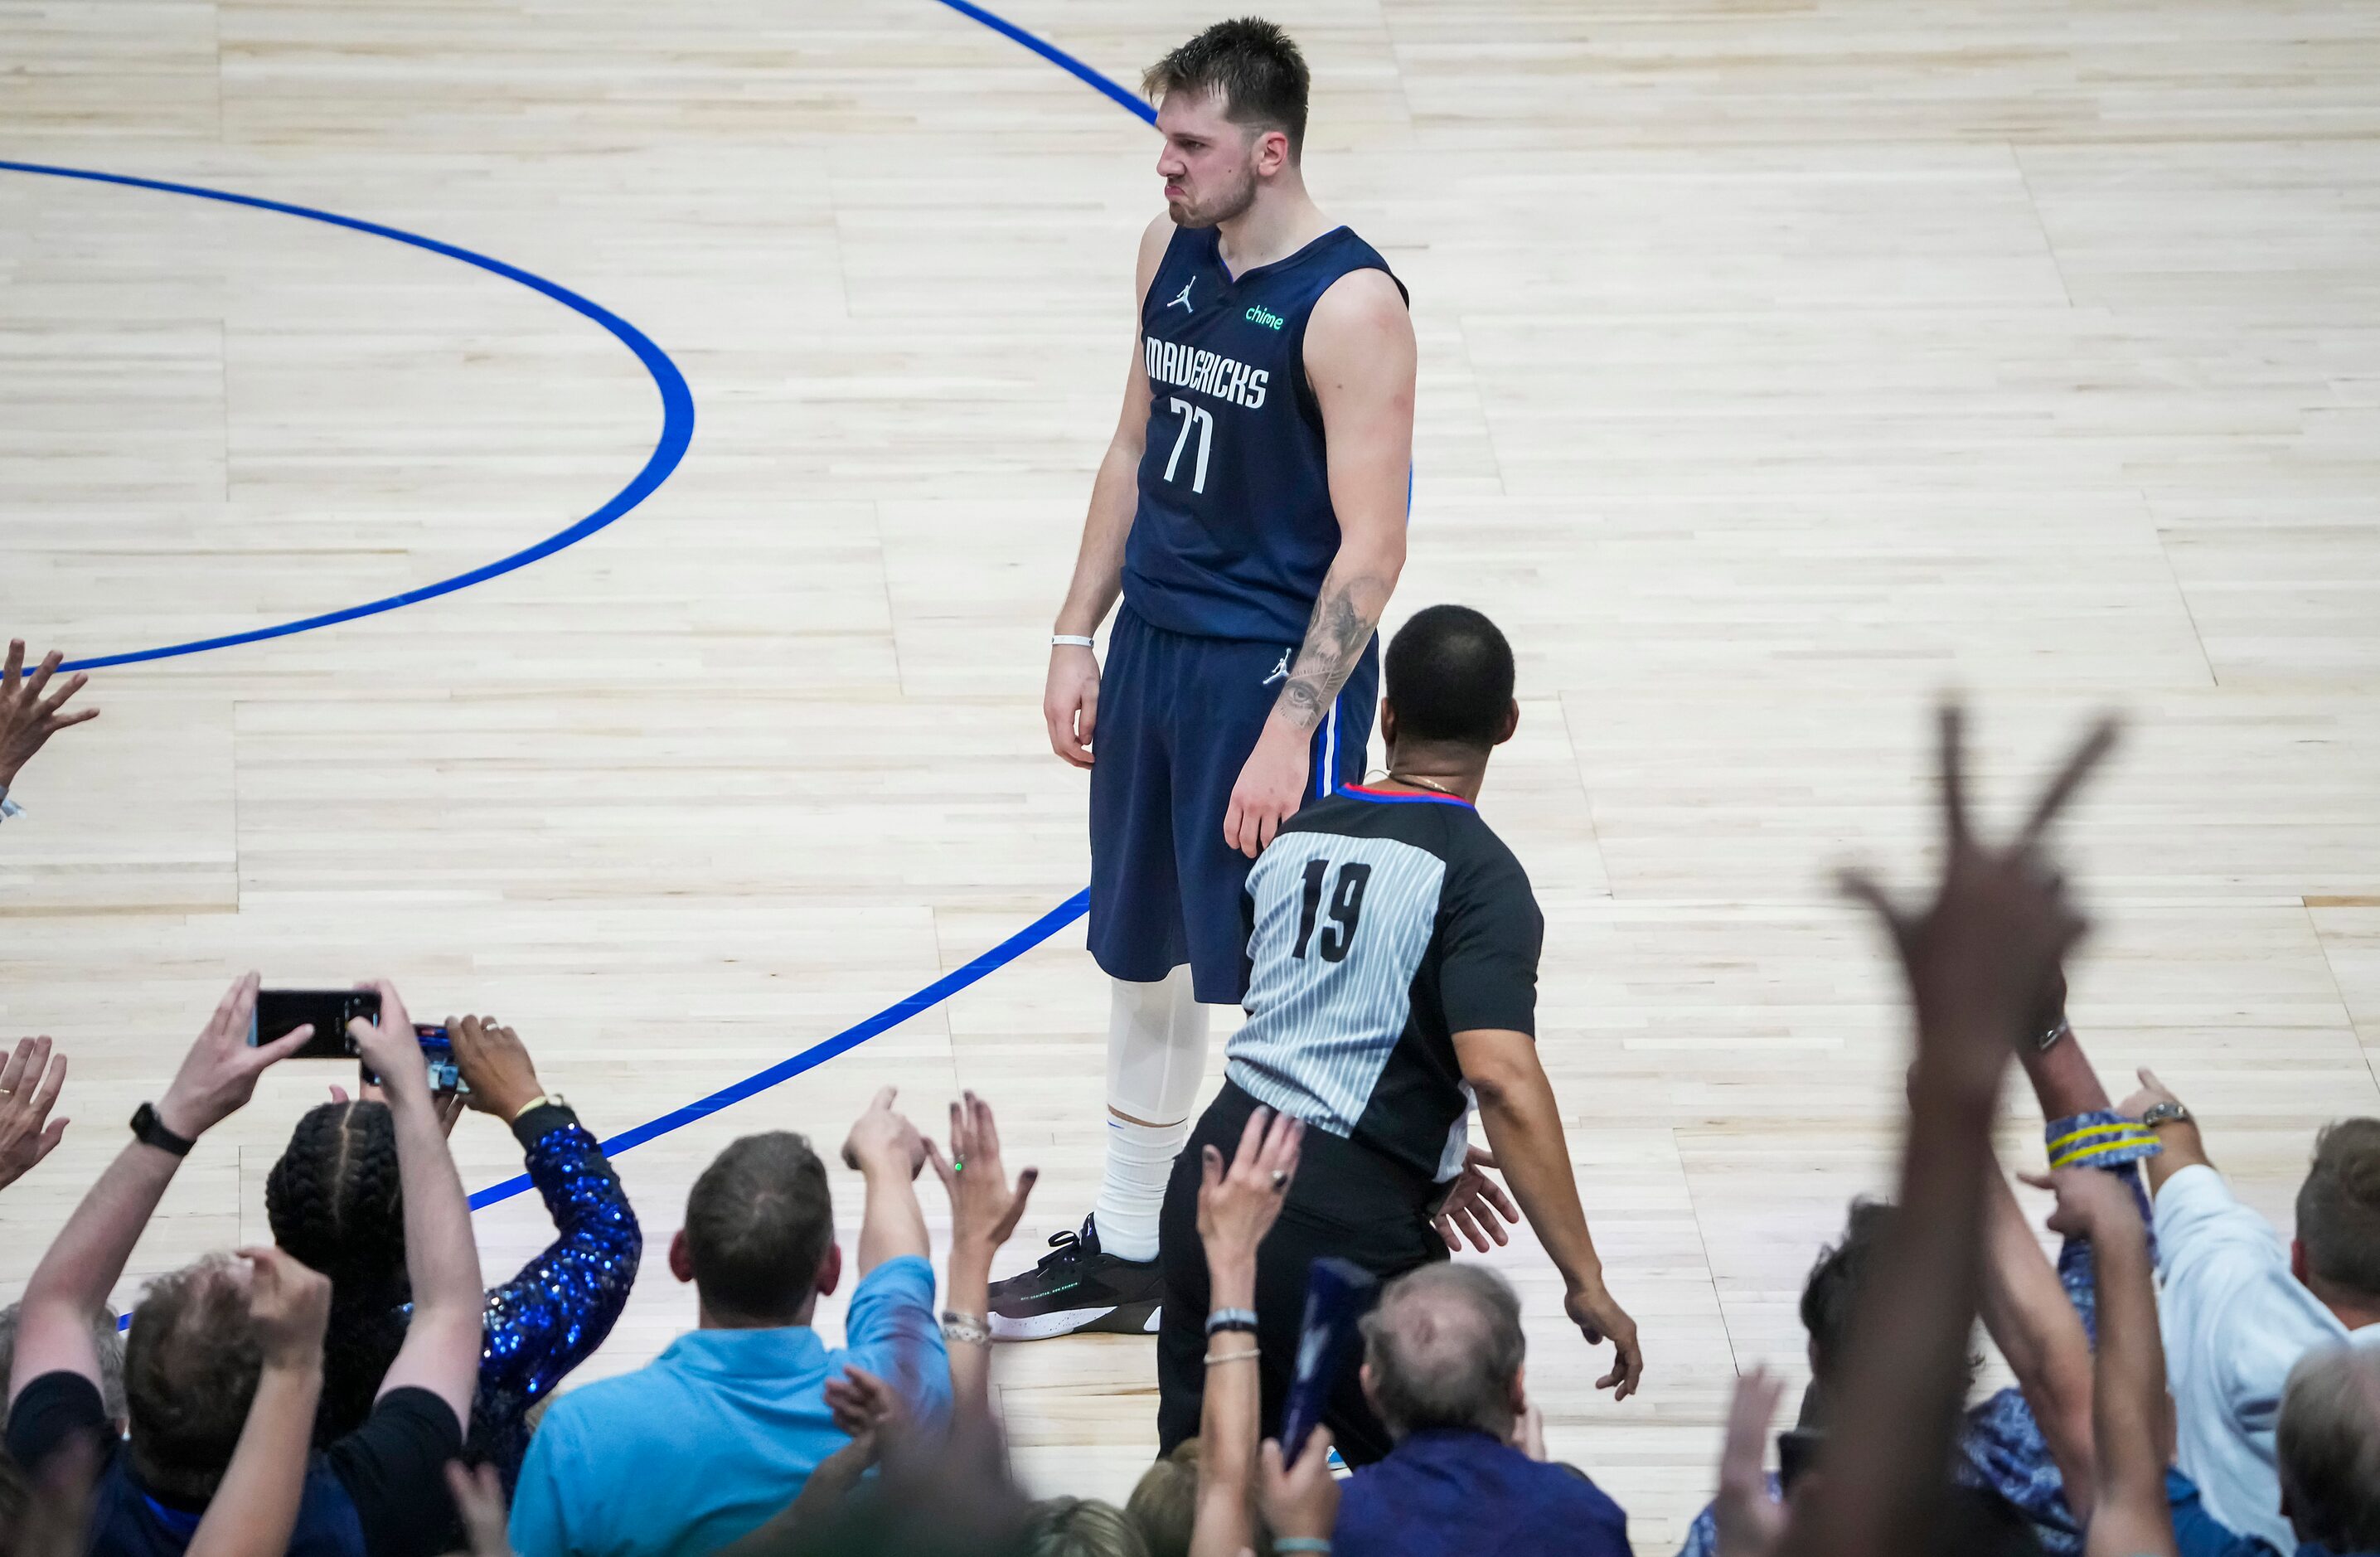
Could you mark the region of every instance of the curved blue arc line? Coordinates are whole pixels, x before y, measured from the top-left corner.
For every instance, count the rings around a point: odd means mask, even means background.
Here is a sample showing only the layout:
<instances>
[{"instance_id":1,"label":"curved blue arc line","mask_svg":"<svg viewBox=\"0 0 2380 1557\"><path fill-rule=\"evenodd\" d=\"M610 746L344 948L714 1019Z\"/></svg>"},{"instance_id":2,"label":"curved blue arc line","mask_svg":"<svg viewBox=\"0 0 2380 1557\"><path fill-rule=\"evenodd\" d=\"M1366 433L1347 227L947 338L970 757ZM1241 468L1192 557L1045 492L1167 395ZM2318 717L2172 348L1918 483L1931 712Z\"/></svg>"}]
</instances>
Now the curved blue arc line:
<instances>
[{"instance_id":1,"label":"curved blue arc line","mask_svg":"<svg viewBox=\"0 0 2380 1557\"><path fill-rule=\"evenodd\" d=\"M1156 121L1156 109L1143 98L1064 51L1001 17L965 0L941 0L941 3L1014 42L1062 68L1153 126Z\"/></svg>"},{"instance_id":2,"label":"curved blue arc line","mask_svg":"<svg viewBox=\"0 0 2380 1557\"><path fill-rule=\"evenodd\" d=\"M583 540L635 508L674 472L690 444L695 420L694 401L686 378L669 356L637 327L597 303L549 279L469 249L386 225L301 205L163 180L45 164L0 160L0 170L165 192L290 215L406 244L465 262L539 292L598 323L635 353L652 379L662 404L664 423L644 468L606 503L580 521L518 552L453 577L392 596L281 624L167 646L67 661L62 670L86 670L172 658L285 637L368 616L443 596L526 566Z\"/></svg>"}]
</instances>

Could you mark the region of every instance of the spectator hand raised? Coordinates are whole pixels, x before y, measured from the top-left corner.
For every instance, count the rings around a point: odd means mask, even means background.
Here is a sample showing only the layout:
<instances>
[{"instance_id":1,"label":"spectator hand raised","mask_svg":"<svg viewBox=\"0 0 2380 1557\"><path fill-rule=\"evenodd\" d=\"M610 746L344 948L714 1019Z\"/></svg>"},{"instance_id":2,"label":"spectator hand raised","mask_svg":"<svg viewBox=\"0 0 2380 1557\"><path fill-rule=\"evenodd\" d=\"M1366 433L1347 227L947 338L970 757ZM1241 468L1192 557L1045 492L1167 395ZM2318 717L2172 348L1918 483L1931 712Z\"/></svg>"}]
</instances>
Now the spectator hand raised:
<instances>
[{"instance_id":1,"label":"spectator hand raised","mask_svg":"<svg viewBox=\"0 0 2380 1557\"><path fill-rule=\"evenodd\" d=\"M2057 1169L2046 1175L2019 1174L2024 1184L2054 1192L2058 1200L2046 1225L2050 1231L2063 1236L2095 1242L2114 1235L2145 1236L2145 1227L2127 1185L2118 1175L2091 1166Z\"/></svg>"},{"instance_id":2,"label":"spectator hand raised","mask_svg":"<svg viewBox=\"0 0 2380 1557\"><path fill-rule=\"evenodd\" d=\"M252 1047L249 1040L261 976L253 970L234 982L183 1061L156 1110L166 1129L192 1140L249 1102L261 1071L298 1050L312 1034L311 1025L302 1026L272 1043Z\"/></svg>"},{"instance_id":3,"label":"spectator hand raised","mask_svg":"<svg viewBox=\"0 0 2380 1557\"><path fill-rule=\"evenodd\" d=\"M0 1188L6 1187L45 1158L58 1144L69 1121L63 1116L52 1123L47 1117L66 1079L67 1064L65 1054L53 1055L51 1038L20 1039L0 1070Z\"/></svg>"},{"instance_id":4,"label":"spectator hand raised","mask_svg":"<svg viewBox=\"0 0 2380 1557\"><path fill-rule=\"evenodd\" d=\"M867 1111L856 1121L842 1148L842 1157L846 1166L861 1172L899 1173L913 1180L922 1169L927 1158L923 1139L909 1120L892 1108L898 1089L889 1086L879 1089Z\"/></svg>"},{"instance_id":5,"label":"spectator hand raised","mask_svg":"<svg viewBox=\"0 0 2380 1557\"><path fill-rule=\"evenodd\" d=\"M1995 1092L2007 1062L2030 1022L2050 1004L2064 955L2085 928L2043 850L2043 834L2115 743L2117 726L2108 719L2095 724L2041 796L2026 822L2006 847L1988 847L1971 832L1965 793L1962 711L1952 703L1939 712L1942 806L1945 833L1943 877L1933 903L1915 913L1897 906L1870 874L1854 871L1841 877L1845 891L1872 906L1889 931L1903 964L1918 1015L1918 1071L1968 1095Z\"/></svg>"},{"instance_id":6,"label":"spectator hand raised","mask_svg":"<svg viewBox=\"0 0 2380 1557\"><path fill-rule=\"evenodd\" d=\"M1770 1497L1763 1465L1767 1440L1784 1391L1784 1381L1761 1367L1738 1378L1725 1428L1717 1496L1713 1507L1719 1557L1768 1557L1782 1538L1787 1518L1784 1507Z\"/></svg>"},{"instance_id":7,"label":"spectator hand raised","mask_svg":"<svg viewBox=\"0 0 2380 1557\"><path fill-rule=\"evenodd\" d=\"M495 1018L470 1015L456 1020L449 1016L446 1026L457 1069L469 1092L461 1095L470 1109L491 1114L508 1124L526 1107L544 1093L528 1053L513 1028L499 1025Z\"/></svg>"},{"instance_id":8,"label":"spectator hand raised","mask_svg":"<svg viewBox=\"0 0 2380 1557\"><path fill-rule=\"evenodd\" d=\"M1281 1447L1278 1440L1266 1439L1260 1452L1258 1499L1260 1507L1274 1538L1329 1540L1334 1530L1341 1490L1328 1469L1333 1439L1328 1428L1316 1428L1295 1463L1285 1467Z\"/></svg>"},{"instance_id":9,"label":"spectator hand raised","mask_svg":"<svg viewBox=\"0 0 2380 1557\"><path fill-rule=\"evenodd\" d=\"M416 1106L434 1107L424 1061L413 1023L395 988L385 980L366 980L357 988L376 992L381 1002L377 1024L358 1017L350 1019L347 1031L367 1070L376 1076L383 1096L393 1109Z\"/></svg>"},{"instance_id":10,"label":"spectator hand raised","mask_svg":"<svg viewBox=\"0 0 2380 1557\"><path fill-rule=\"evenodd\" d=\"M24 675L25 643L11 639L0 675L0 788L12 785L18 772L56 732L98 717L96 707L62 713L63 705L85 685L88 678L79 671L54 691L46 690L64 655L53 650L28 678Z\"/></svg>"},{"instance_id":11,"label":"spectator hand raised","mask_svg":"<svg viewBox=\"0 0 2380 1557\"><path fill-rule=\"evenodd\" d=\"M240 1248L237 1256L249 1263L249 1309L257 1328L264 1360L270 1366L295 1368L320 1367L332 1293L332 1281L275 1247Z\"/></svg>"},{"instance_id":12,"label":"spectator hand raised","mask_svg":"<svg viewBox=\"0 0 2380 1557\"><path fill-rule=\"evenodd\" d=\"M468 1468L459 1461L449 1461L445 1467L446 1483L459 1511L468 1548L449 1557L514 1557L507 1528L507 1508L499 1472L492 1463Z\"/></svg>"},{"instance_id":13,"label":"spectator hand raised","mask_svg":"<svg viewBox=\"0 0 2380 1557\"><path fill-rule=\"evenodd\" d=\"M1002 1161L999 1136L990 1106L970 1091L950 1106L951 1156L948 1160L929 1138L921 1143L949 1197L952 1207L953 1250L962 1246L988 1257L1006 1242L1020 1220L1038 1177L1038 1168L1021 1169L1012 1188Z\"/></svg>"},{"instance_id":14,"label":"spectator hand raised","mask_svg":"<svg viewBox=\"0 0 2380 1557\"><path fill-rule=\"evenodd\" d=\"M1257 1247L1278 1218L1297 1166L1305 1125L1301 1120L1259 1106L1250 1115L1228 1171L1215 1145L1202 1147L1202 1179L1198 1196L1196 1225L1211 1268L1254 1267Z\"/></svg>"}]
</instances>

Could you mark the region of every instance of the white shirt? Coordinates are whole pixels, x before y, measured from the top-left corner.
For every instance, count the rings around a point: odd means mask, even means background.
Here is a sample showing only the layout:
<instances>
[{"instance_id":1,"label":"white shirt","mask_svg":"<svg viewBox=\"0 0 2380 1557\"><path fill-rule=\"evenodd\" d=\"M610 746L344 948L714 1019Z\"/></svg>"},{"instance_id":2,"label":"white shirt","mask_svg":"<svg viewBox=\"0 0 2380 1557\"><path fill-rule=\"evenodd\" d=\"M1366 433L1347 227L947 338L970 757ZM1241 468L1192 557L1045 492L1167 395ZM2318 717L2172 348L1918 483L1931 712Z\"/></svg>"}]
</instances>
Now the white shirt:
<instances>
[{"instance_id":1,"label":"white shirt","mask_svg":"<svg viewBox=\"0 0 2380 1557\"><path fill-rule=\"evenodd\" d=\"M2380 1345L2380 1323L2351 1332L2290 1272L2289 1252L2269 1222L2236 1199L2225 1180L2211 1167L2195 1163L2177 1171L2156 1193L2154 1218L2162 1281L2159 1308L2170 1391L2177 1405L2180 1467L2199 1486L2205 1508L2233 1531L2262 1538L2281 1551L2293 1551L2299 1543L2281 1512L2274 1436L2286 1380L2293 1365L2312 1348L2343 1343Z\"/></svg>"}]
</instances>

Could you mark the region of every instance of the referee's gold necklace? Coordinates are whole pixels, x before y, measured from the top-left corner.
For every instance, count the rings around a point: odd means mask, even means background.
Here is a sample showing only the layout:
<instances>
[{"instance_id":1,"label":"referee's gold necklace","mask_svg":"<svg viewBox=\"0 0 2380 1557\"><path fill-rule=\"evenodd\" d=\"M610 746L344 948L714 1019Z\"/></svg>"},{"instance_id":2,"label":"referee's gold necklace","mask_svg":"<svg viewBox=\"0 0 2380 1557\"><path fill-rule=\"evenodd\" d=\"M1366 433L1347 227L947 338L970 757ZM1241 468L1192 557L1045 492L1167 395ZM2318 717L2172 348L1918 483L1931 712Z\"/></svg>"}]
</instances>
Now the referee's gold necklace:
<instances>
[{"instance_id":1,"label":"referee's gold necklace","mask_svg":"<svg viewBox=\"0 0 2380 1557\"><path fill-rule=\"evenodd\" d=\"M1453 791L1439 784L1424 776L1402 774L1392 770L1383 770L1386 776L1391 781L1428 789L1458 799L1463 798Z\"/></svg>"}]
</instances>

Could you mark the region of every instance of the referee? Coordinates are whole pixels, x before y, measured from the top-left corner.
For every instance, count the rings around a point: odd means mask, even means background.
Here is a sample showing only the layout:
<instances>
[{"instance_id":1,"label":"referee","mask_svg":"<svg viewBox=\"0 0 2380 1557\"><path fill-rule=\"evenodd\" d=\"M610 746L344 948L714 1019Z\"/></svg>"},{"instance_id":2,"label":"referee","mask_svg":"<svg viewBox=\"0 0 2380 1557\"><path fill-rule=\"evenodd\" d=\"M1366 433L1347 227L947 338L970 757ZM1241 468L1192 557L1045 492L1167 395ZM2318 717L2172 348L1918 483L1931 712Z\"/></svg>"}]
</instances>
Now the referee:
<instances>
[{"instance_id":1,"label":"referee","mask_svg":"<svg viewBox=\"0 0 2380 1557\"><path fill-rule=\"evenodd\" d=\"M1582 1209L1555 1098L1536 1053L1534 1007L1543 921L1523 867L1473 809L1491 751L1515 731L1514 662L1503 635L1477 611L1439 604L1420 612L1396 635L1385 656L1387 782L1350 785L1291 816L1250 872L1242 901L1247 931L1247 1022L1227 1047L1227 1082L1175 1162L1160 1217L1160 1453L1198 1433L1210 1292L1196 1222L1203 1146L1214 1143L1228 1161L1253 1110L1269 1106L1306 1122L1301 1162L1281 1218L1260 1248L1256 1305L1264 1432L1275 1436L1296 1360L1308 1266L1317 1256L1343 1257L1385 1280L1448 1254L1432 1220L1467 1186L1468 1115L1475 1100L1498 1166L1566 1284L1565 1308L1589 1342L1612 1341L1616 1365L1597 1384L1629 1396L1643 1369L1633 1322L1609 1293ZM1326 1419L1349 1464L1371 1463L1392 1447L1351 1368L1336 1382Z\"/></svg>"}]
</instances>

